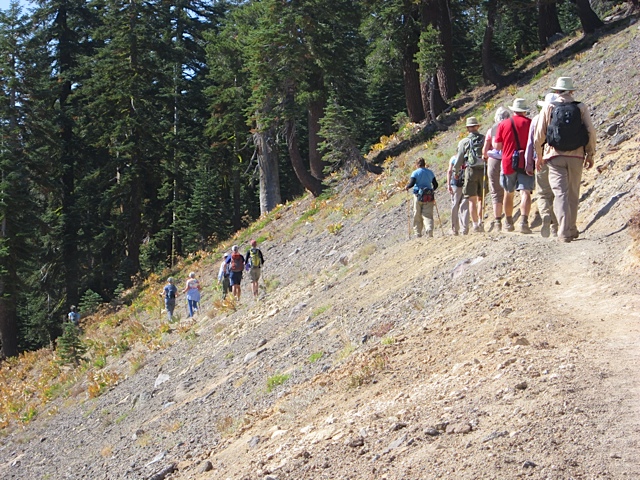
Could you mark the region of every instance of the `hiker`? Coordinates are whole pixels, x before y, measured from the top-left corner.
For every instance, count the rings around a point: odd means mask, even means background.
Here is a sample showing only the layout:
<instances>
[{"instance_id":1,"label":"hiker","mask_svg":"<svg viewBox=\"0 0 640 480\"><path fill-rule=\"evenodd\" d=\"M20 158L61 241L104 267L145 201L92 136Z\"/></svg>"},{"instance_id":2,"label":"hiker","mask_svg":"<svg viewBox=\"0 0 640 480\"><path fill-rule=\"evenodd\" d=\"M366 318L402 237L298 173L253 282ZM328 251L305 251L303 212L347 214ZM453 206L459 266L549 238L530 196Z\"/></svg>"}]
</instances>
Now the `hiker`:
<instances>
[{"instance_id":1,"label":"hiker","mask_svg":"<svg viewBox=\"0 0 640 480\"><path fill-rule=\"evenodd\" d=\"M222 262L219 269L218 278L218 284L222 284L222 299L224 300L231 289L230 284L230 269L229 267L231 259L231 255L228 253L224 253Z\"/></svg>"},{"instance_id":2,"label":"hiker","mask_svg":"<svg viewBox=\"0 0 640 480\"><path fill-rule=\"evenodd\" d=\"M483 193L483 189L485 169L485 164L482 154L482 150L484 142L484 136L479 131L480 125L475 116L466 118L466 128L469 135L458 143L456 161L454 167L457 170L461 169L463 165L466 165L464 178L463 195L469 201L469 209L474 232L484 232L480 197Z\"/></svg>"},{"instance_id":3,"label":"hiker","mask_svg":"<svg viewBox=\"0 0 640 480\"><path fill-rule=\"evenodd\" d=\"M495 139L493 143L496 149L502 150L502 164L500 183L504 190L503 204L505 216L505 230L509 232L514 231L513 214L514 194L517 190L520 194L520 214L519 231L524 234L531 234L532 232L529 226L528 217L531 205L531 197L534 187L534 176L532 167L528 170L525 164L524 151L528 135L531 119L526 116L527 110L525 99L515 98L509 109L513 112L513 116L500 122L497 130ZM520 164L517 171L513 169L514 154L518 155L515 160Z\"/></svg>"},{"instance_id":4,"label":"hiker","mask_svg":"<svg viewBox=\"0 0 640 480\"><path fill-rule=\"evenodd\" d=\"M257 246L257 240L251 240L250 242L251 248L247 252L245 256L245 264L247 264L251 267L249 271L254 299L258 298L259 291L258 284L261 274L261 268L264 263L264 258L262 252Z\"/></svg>"},{"instance_id":5,"label":"hiker","mask_svg":"<svg viewBox=\"0 0 640 480\"><path fill-rule=\"evenodd\" d=\"M556 101L542 108L534 136L534 144L537 157L536 169L540 170L546 164L549 169L549 183L554 195L554 210L558 223L558 241L569 243L580 235L577 226L577 215L579 203L579 193L583 167L589 168L593 167L596 145L596 133L590 118L587 105L573 100L573 93L575 89L572 77L559 77L551 89L559 95Z\"/></svg>"},{"instance_id":6,"label":"hiker","mask_svg":"<svg viewBox=\"0 0 640 480\"><path fill-rule=\"evenodd\" d=\"M174 279L170 276L167 280L167 284L165 285L161 294L164 299L166 311L167 312L168 319L171 323L176 303L176 298L178 294L178 290L174 283Z\"/></svg>"},{"instance_id":7,"label":"hiker","mask_svg":"<svg viewBox=\"0 0 640 480\"><path fill-rule=\"evenodd\" d=\"M244 258L239 252L239 247L235 244L232 248L230 263L230 283L233 295L234 295L237 301L240 301L241 291L241 285L242 277L245 265Z\"/></svg>"},{"instance_id":8,"label":"hiker","mask_svg":"<svg viewBox=\"0 0 640 480\"><path fill-rule=\"evenodd\" d=\"M463 235L467 235L469 228L469 218L468 199L463 196L464 174L464 167L461 171L455 172L455 163L457 159L456 154L450 158L449 167L447 173L447 182L448 190L451 196L451 217L452 229L451 234L457 236L461 230Z\"/></svg>"},{"instance_id":9,"label":"hiker","mask_svg":"<svg viewBox=\"0 0 640 480\"><path fill-rule=\"evenodd\" d=\"M80 314L78 313L75 305L70 306L70 312L69 312L67 317L69 322L73 323L75 326L79 326Z\"/></svg>"},{"instance_id":10,"label":"hiker","mask_svg":"<svg viewBox=\"0 0 640 480\"><path fill-rule=\"evenodd\" d=\"M494 218L490 230L495 230L500 233L502 226L501 220L503 211L503 206L504 190L500 184L500 179L502 155L502 151L495 148L494 141L497 133L497 129L500 122L510 117L510 111L503 107L499 107L494 116L494 123L485 136L485 142L483 148L483 157L487 165L487 174L492 203Z\"/></svg>"},{"instance_id":11,"label":"hiker","mask_svg":"<svg viewBox=\"0 0 640 480\"><path fill-rule=\"evenodd\" d=\"M549 182L549 176L548 165L543 165L540 170L535 172L535 187L537 194L537 203L542 222L541 233L542 237L547 238L552 235L556 238L558 228L557 219L553 210L554 195ZM536 127L539 120L540 114L538 113L532 119L529 131L527 146L525 152L525 157L528 165L532 168L535 164L536 156L534 144L534 136ZM537 101L539 107L543 108L557 100L558 96L554 93L548 93L543 101Z\"/></svg>"},{"instance_id":12,"label":"hiker","mask_svg":"<svg viewBox=\"0 0 640 480\"><path fill-rule=\"evenodd\" d=\"M409 183L406 185L405 190L413 189L414 198L413 201L413 227L416 237L422 237L423 226L428 237L433 237L433 226L434 228L433 213L435 197L434 191L439 186L434 174L431 170L426 168L424 158L420 157L416 162L417 169L412 172Z\"/></svg>"},{"instance_id":13,"label":"hiker","mask_svg":"<svg viewBox=\"0 0 640 480\"><path fill-rule=\"evenodd\" d=\"M186 293L187 297L188 309L188 318L192 318L194 314L198 311L199 307L200 297L200 293L201 287L198 280L195 277L195 272L191 272L188 279L187 279L183 293Z\"/></svg>"}]
</instances>

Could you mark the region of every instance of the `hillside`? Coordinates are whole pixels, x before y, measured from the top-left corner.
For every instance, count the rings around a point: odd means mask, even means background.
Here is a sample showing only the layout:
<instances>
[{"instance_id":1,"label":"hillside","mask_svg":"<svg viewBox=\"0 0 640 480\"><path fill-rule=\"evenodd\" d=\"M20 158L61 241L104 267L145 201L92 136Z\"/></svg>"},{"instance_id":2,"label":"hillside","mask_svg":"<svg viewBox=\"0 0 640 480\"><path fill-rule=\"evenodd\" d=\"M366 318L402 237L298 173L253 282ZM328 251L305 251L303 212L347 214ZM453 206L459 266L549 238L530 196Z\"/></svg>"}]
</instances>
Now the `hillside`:
<instances>
[{"instance_id":1,"label":"hillside","mask_svg":"<svg viewBox=\"0 0 640 480\"><path fill-rule=\"evenodd\" d=\"M266 260L263 299L253 302L246 284L241 305L222 304L213 288L205 290L203 313L192 323L170 324L155 338L108 357L104 370L120 380L97 397L88 396L89 378L52 400L45 412L21 426L6 427L0 448L0 477L8 479L419 479L531 478L536 479L640 478L640 276L640 104L640 27L626 18L624 25L558 66L553 59L577 40L565 39L532 66L526 81L497 92L485 89L471 92L444 121L450 128L428 142L387 162L385 174L377 177L359 177L338 183L331 197L306 198L279 208L213 253L186 261L177 277L181 280L194 269L205 285L213 285L222 249L258 236ZM558 76L571 75L579 87L575 97L589 104L599 136L596 168L584 172L579 217L580 239L568 245L540 237L540 222L532 211L534 235L485 233L453 238L440 226L432 239L411 239L408 230L408 196L402 189L416 157L424 154L439 179L463 129L464 117L474 113L488 127L496 107L510 104L514 96L525 97L532 107ZM108 337L118 329L156 331L164 320L156 299L161 283L150 282L137 301L114 316L88 320L86 334ZM442 188L437 199L442 222L448 221L448 194Z\"/></svg>"}]
</instances>

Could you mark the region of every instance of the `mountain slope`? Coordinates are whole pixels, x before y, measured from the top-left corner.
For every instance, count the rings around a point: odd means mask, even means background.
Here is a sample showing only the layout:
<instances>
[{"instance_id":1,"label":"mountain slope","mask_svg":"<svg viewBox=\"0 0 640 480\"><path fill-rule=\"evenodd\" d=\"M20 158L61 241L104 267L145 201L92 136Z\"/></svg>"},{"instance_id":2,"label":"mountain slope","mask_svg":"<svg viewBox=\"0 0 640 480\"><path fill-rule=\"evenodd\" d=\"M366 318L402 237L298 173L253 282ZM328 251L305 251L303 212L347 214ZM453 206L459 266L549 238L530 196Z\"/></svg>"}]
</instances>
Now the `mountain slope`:
<instances>
[{"instance_id":1,"label":"mountain slope","mask_svg":"<svg viewBox=\"0 0 640 480\"><path fill-rule=\"evenodd\" d=\"M630 221L640 211L640 107L636 101L640 92L640 30L632 24L532 82L494 93L486 104L462 104L449 120L459 122L430 142L392 160L384 176L346 181L333 198L307 199L278 209L259 231L265 256L266 296L258 304L250 299L248 284L237 310L215 303L213 290L206 291L203 314L194 325L185 323L166 335L165 347L146 352L145 365L98 398L85 399L83 388L58 401L58 414L40 418L6 436L0 449L1 478L171 478L176 479L333 478L638 478L640 429L638 320L640 309L637 232ZM410 239L408 228L408 195L401 190L416 156L424 154L442 179L444 166L458 140L464 116L474 113L488 125L496 107L519 95L534 103L560 75L571 75L580 87L576 97L589 103L599 134L597 168L584 174L579 222L582 238L566 246L541 237L535 220L533 236L493 233L450 238L440 226L433 239ZM218 263L212 256L194 267L206 285L214 282ZM141 351L134 349L107 366L125 376ZM448 220L446 191L438 195L439 216ZM135 321L158 322L159 311Z\"/></svg>"}]
</instances>

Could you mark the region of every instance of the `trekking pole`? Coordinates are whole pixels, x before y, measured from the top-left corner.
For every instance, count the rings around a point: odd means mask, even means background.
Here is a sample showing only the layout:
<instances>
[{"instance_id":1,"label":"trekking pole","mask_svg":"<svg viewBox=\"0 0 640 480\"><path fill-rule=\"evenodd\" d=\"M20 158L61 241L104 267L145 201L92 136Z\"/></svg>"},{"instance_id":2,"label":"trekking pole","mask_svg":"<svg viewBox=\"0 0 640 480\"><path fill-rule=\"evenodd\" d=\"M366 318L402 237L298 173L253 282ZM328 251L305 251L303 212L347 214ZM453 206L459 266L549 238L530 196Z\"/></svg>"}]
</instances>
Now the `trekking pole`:
<instances>
[{"instance_id":1,"label":"trekking pole","mask_svg":"<svg viewBox=\"0 0 640 480\"><path fill-rule=\"evenodd\" d=\"M446 235L444 231L444 229L439 212L439 210L437 204L435 193L434 194L434 204L438 218L438 220L440 224L441 230L444 236Z\"/></svg>"},{"instance_id":2,"label":"trekking pole","mask_svg":"<svg viewBox=\"0 0 640 480\"><path fill-rule=\"evenodd\" d=\"M408 221L408 238L411 239L411 204L410 199L411 199L408 189L407 191L408 197L407 196L407 201Z\"/></svg>"},{"instance_id":3,"label":"trekking pole","mask_svg":"<svg viewBox=\"0 0 640 480\"><path fill-rule=\"evenodd\" d=\"M483 173L482 188L482 196L481 200L480 217L480 223L483 223L484 217L485 198L486 194L487 173L487 163L485 160L484 165Z\"/></svg>"}]
</instances>

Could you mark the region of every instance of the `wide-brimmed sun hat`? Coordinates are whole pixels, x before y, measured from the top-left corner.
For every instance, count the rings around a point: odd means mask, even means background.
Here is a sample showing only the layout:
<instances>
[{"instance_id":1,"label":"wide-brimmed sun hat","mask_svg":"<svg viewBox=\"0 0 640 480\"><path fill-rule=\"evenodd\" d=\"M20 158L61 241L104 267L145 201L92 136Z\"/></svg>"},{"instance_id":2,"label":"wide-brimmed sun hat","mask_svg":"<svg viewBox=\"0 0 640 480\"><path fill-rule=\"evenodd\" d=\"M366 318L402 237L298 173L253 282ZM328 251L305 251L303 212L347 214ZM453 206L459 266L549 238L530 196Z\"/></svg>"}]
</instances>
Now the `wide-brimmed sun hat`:
<instances>
[{"instance_id":1,"label":"wide-brimmed sun hat","mask_svg":"<svg viewBox=\"0 0 640 480\"><path fill-rule=\"evenodd\" d=\"M526 112L528 111L526 103L526 100L522 98L514 98L513 103L509 108L511 111L521 113Z\"/></svg>"},{"instance_id":2,"label":"wide-brimmed sun hat","mask_svg":"<svg viewBox=\"0 0 640 480\"><path fill-rule=\"evenodd\" d=\"M546 93L544 100L540 100L536 102L539 107L544 107L558 100L559 96L555 93L548 93L547 95Z\"/></svg>"},{"instance_id":3,"label":"wide-brimmed sun hat","mask_svg":"<svg viewBox=\"0 0 640 480\"><path fill-rule=\"evenodd\" d=\"M477 126L481 125L480 124L477 119L477 118L473 116L466 118L466 127Z\"/></svg>"},{"instance_id":4,"label":"wide-brimmed sun hat","mask_svg":"<svg viewBox=\"0 0 640 480\"><path fill-rule=\"evenodd\" d=\"M556 81L555 85L551 87L552 90L561 91L571 91L575 90L575 88L573 84L573 81L571 77L559 77Z\"/></svg>"},{"instance_id":5,"label":"wide-brimmed sun hat","mask_svg":"<svg viewBox=\"0 0 640 480\"><path fill-rule=\"evenodd\" d=\"M234 252L237 252L239 249L238 245L233 245L231 250Z\"/></svg>"}]
</instances>

